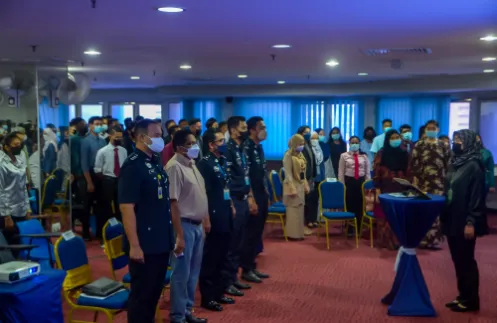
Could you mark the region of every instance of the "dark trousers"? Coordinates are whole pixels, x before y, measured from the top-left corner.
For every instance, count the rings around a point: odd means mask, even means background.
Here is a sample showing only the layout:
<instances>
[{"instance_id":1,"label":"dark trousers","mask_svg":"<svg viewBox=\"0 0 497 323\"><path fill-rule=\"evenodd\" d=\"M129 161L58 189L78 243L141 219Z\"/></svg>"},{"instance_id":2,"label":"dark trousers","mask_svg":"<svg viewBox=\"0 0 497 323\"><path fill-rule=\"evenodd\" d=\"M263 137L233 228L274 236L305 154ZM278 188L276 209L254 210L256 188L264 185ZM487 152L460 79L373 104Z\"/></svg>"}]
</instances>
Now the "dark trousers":
<instances>
[{"instance_id":1,"label":"dark trousers","mask_svg":"<svg viewBox=\"0 0 497 323\"><path fill-rule=\"evenodd\" d=\"M231 240L231 233L213 232L207 234L204 244L202 264L199 279L199 287L202 299L202 302L206 303L218 300L224 296L224 291L225 287L221 276L224 264L227 260L229 248Z\"/></svg>"},{"instance_id":2,"label":"dark trousers","mask_svg":"<svg viewBox=\"0 0 497 323\"><path fill-rule=\"evenodd\" d=\"M117 198L118 179L113 177L104 176L102 180L102 211L101 222L103 222L102 227L109 218L114 217L120 221L121 221L121 215ZM114 206L114 211L112 207L112 206Z\"/></svg>"},{"instance_id":3,"label":"dark trousers","mask_svg":"<svg viewBox=\"0 0 497 323\"><path fill-rule=\"evenodd\" d=\"M479 305L479 273L477 263L475 259L475 249L476 239L470 240L465 239L464 236L448 236L448 243L457 278L457 283L459 294L459 298L461 302L469 303L471 305Z\"/></svg>"},{"instance_id":4,"label":"dark trousers","mask_svg":"<svg viewBox=\"0 0 497 323\"><path fill-rule=\"evenodd\" d=\"M27 217L11 217L14 223L14 227L8 228L4 227L5 223L5 219L1 216L0 221L1 222L0 229L1 229L7 243L7 244L12 245L16 245L20 244L19 231L19 230L16 224L19 222L27 220ZM12 250L13 257L17 259L19 255L19 251L17 250Z\"/></svg>"},{"instance_id":5,"label":"dark trousers","mask_svg":"<svg viewBox=\"0 0 497 323\"><path fill-rule=\"evenodd\" d=\"M169 261L169 253L149 255L145 254L144 259L144 263L140 263L130 260L129 267L131 278L130 294L129 294L127 315L128 323L153 323L156 311L156 308L164 286L165 278Z\"/></svg>"},{"instance_id":6,"label":"dark trousers","mask_svg":"<svg viewBox=\"0 0 497 323\"><path fill-rule=\"evenodd\" d=\"M244 243L246 238L246 228L249 218L249 209L247 200L240 200L233 197L233 203L236 211L236 215L233 224L233 229L231 233L231 241L229 247L228 255L222 271L223 289L228 287L238 280L237 275L240 264L240 260L243 250Z\"/></svg>"},{"instance_id":7,"label":"dark trousers","mask_svg":"<svg viewBox=\"0 0 497 323\"><path fill-rule=\"evenodd\" d=\"M360 225L362 219L363 213L362 185L365 179L364 177L359 177L357 180L353 177L345 176L344 180L346 188L346 203L347 211L355 214L357 220L357 224Z\"/></svg>"},{"instance_id":8,"label":"dark trousers","mask_svg":"<svg viewBox=\"0 0 497 323\"><path fill-rule=\"evenodd\" d=\"M265 224L268 214L268 196L263 190L262 193L254 194L255 201L258 207L258 214L254 215L250 214L247 225L246 230L245 243L244 241L243 252L240 261L240 265L244 272L248 272L252 270L256 269L256 258L259 252L261 242Z\"/></svg>"},{"instance_id":9,"label":"dark trousers","mask_svg":"<svg viewBox=\"0 0 497 323\"><path fill-rule=\"evenodd\" d=\"M93 210L93 214L96 218L97 226L95 234L97 238L102 239L102 231L103 225L101 219L99 220L100 216L103 212L102 211L102 192L101 187L102 181L96 176L92 172L91 176L94 187L94 192L88 192L87 187L87 183L84 177L81 180L80 186L82 197L84 203L84 207L83 211L81 215L81 220L83 228L83 237L88 238L90 237L90 217Z\"/></svg>"},{"instance_id":10,"label":"dark trousers","mask_svg":"<svg viewBox=\"0 0 497 323\"><path fill-rule=\"evenodd\" d=\"M313 181L310 181L309 184L310 191L305 197L304 216L305 224L314 223L318 221L317 218L319 198L319 193L318 195L317 187Z\"/></svg>"}]
</instances>

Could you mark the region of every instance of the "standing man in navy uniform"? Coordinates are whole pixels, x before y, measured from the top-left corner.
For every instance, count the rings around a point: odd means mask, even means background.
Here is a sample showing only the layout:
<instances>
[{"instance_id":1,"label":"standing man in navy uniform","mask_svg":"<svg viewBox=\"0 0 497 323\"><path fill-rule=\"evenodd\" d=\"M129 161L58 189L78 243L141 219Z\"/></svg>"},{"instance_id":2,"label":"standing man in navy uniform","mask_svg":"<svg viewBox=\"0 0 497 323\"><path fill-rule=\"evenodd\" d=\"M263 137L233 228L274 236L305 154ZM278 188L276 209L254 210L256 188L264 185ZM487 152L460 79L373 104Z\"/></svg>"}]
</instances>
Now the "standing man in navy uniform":
<instances>
[{"instance_id":1,"label":"standing man in navy uniform","mask_svg":"<svg viewBox=\"0 0 497 323\"><path fill-rule=\"evenodd\" d=\"M215 129L208 129L203 136L204 152L204 157L198 164L198 168L204 179L206 188L211 229L207 235L204 244L204 250L199 282L199 286L202 299L201 303L202 307L214 311L223 311L222 304L235 304L234 298L225 297L221 272L226 261L231 240L231 233L233 225L233 218L236 212L230 196L229 185L229 179L226 166L227 162L224 156L227 147L223 133L219 130Z\"/></svg>"},{"instance_id":2,"label":"standing man in navy uniform","mask_svg":"<svg viewBox=\"0 0 497 323\"><path fill-rule=\"evenodd\" d=\"M260 143L267 138L266 126L262 117L254 116L249 119L247 123L249 133L249 137L244 143L248 158L249 172L251 187L257 207L258 213L250 215L246 232L246 240L241 258L242 278L246 281L256 283L261 283L263 279L269 278L269 275L261 272L256 269L256 258L258 254L266 220L268 215L268 205L269 197L267 183L267 176L266 161L262 145Z\"/></svg>"},{"instance_id":3,"label":"standing man in navy uniform","mask_svg":"<svg viewBox=\"0 0 497 323\"><path fill-rule=\"evenodd\" d=\"M177 254L182 253L184 248L183 232L179 218L171 218L168 177L156 155L161 152L164 146L160 124L150 119L145 119L138 122L135 129L136 149L126 160L121 168L118 183L118 197L126 235L123 244L124 250L129 256L129 269L131 277L131 289L128 304L128 323L150 323L154 322L155 311L164 285L171 249ZM173 234L173 225L176 233L176 245Z\"/></svg>"},{"instance_id":4,"label":"standing man in navy uniform","mask_svg":"<svg viewBox=\"0 0 497 323\"><path fill-rule=\"evenodd\" d=\"M237 275L240 264L240 260L246 241L245 237L246 229L250 214L257 214L257 206L251 192L249 172L249 161L243 143L248 134L246 121L244 117L234 116L229 118L228 123L229 132L231 137L227 145L227 151L226 155L227 163L227 171L230 181L229 187L231 196L236 212L232 234L230 249L228 253L228 260L223 271L223 280L226 294L234 296L244 296L240 289L248 289L252 286L239 281Z\"/></svg>"}]
</instances>

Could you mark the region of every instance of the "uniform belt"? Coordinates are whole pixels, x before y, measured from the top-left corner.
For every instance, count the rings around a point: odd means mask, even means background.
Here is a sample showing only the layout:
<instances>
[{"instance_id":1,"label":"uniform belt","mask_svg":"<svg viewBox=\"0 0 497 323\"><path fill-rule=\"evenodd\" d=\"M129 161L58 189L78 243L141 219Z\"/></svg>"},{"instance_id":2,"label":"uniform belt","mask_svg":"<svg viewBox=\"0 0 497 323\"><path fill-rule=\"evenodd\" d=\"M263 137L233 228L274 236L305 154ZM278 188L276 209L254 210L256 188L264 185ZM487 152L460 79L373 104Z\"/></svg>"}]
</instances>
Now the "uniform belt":
<instances>
[{"instance_id":1,"label":"uniform belt","mask_svg":"<svg viewBox=\"0 0 497 323\"><path fill-rule=\"evenodd\" d=\"M184 222L196 225L200 225L202 222L203 221L189 219L187 218L181 218L181 221Z\"/></svg>"},{"instance_id":2,"label":"uniform belt","mask_svg":"<svg viewBox=\"0 0 497 323\"><path fill-rule=\"evenodd\" d=\"M230 196L233 197L231 198L238 200L246 200L247 198L247 194L234 194Z\"/></svg>"}]
</instances>

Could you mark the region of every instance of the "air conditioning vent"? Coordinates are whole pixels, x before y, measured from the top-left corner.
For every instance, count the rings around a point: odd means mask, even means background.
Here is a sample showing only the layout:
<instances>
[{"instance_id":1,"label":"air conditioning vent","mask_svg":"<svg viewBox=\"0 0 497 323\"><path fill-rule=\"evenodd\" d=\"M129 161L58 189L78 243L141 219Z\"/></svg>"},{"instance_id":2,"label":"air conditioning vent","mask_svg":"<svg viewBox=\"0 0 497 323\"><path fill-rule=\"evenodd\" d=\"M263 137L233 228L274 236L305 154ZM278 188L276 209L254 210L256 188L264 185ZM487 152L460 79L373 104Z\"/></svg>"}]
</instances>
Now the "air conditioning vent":
<instances>
[{"instance_id":1,"label":"air conditioning vent","mask_svg":"<svg viewBox=\"0 0 497 323\"><path fill-rule=\"evenodd\" d=\"M362 53L367 56L381 56L391 54L389 53L396 54L402 53L409 54L431 54L432 50L429 48L395 48L391 49L371 49L361 50Z\"/></svg>"}]
</instances>

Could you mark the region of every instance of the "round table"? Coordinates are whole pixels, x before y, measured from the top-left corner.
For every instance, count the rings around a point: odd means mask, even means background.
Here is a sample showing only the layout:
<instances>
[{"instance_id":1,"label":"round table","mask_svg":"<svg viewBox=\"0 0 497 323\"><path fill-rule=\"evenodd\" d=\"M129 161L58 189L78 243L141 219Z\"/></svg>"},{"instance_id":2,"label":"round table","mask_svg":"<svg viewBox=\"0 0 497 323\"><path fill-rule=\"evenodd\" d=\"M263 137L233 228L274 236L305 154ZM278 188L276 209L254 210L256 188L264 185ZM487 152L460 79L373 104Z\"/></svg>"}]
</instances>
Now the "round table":
<instances>
[{"instance_id":1,"label":"round table","mask_svg":"<svg viewBox=\"0 0 497 323\"><path fill-rule=\"evenodd\" d=\"M398 197L387 194L381 194L379 198L383 211L392 230L401 245L397 257L395 268L396 274L391 291L382 299L382 303L389 305L388 314L394 316L437 316L431 301L430 296L416 254L416 249L431 227L445 205L445 197L436 195L428 195L431 199L426 199L407 197Z\"/></svg>"}]
</instances>

